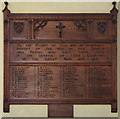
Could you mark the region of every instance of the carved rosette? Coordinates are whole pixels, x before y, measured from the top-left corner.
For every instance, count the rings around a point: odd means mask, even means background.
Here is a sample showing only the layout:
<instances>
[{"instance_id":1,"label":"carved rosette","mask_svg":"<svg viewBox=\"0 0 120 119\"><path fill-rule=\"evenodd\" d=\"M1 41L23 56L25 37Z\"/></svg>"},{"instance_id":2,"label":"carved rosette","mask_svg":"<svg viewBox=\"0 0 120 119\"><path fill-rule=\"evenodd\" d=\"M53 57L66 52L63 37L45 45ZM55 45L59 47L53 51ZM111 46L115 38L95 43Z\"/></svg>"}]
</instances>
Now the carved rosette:
<instances>
[{"instance_id":1,"label":"carved rosette","mask_svg":"<svg viewBox=\"0 0 120 119\"><path fill-rule=\"evenodd\" d=\"M74 21L74 24L77 26L78 30L83 31L87 31L87 24L86 20L82 20L80 21Z\"/></svg>"}]
</instances>

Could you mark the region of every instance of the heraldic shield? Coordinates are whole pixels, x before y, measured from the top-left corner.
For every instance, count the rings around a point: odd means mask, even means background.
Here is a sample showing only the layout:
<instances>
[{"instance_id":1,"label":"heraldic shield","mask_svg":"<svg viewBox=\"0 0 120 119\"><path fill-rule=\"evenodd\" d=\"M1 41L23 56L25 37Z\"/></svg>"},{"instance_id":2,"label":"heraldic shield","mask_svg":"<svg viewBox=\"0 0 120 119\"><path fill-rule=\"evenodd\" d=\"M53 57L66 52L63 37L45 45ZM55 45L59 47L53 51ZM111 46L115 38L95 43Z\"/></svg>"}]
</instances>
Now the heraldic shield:
<instances>
[{"instance_id":1,"label":"heraldic shield","mask_svg":"<svg viewBox=\"0 0 120 119\"><path fill-rule=\"evenodd\" d=\"M14 30L17 31L15 32L19 34L23 31L24 27L24 23L22 22L14 22Z\"/></svg>"},{"instance_id":2,"label":"heraldic shield","mask_svg":"<svg viewBox=\"0 0 120 119\"><path fill-rule=\"evenodd\" d=\"M98 30L100 33L104 33L106 30L107 23L105 22L98 22L97 26Z\"/></svg>"}]
</instances>

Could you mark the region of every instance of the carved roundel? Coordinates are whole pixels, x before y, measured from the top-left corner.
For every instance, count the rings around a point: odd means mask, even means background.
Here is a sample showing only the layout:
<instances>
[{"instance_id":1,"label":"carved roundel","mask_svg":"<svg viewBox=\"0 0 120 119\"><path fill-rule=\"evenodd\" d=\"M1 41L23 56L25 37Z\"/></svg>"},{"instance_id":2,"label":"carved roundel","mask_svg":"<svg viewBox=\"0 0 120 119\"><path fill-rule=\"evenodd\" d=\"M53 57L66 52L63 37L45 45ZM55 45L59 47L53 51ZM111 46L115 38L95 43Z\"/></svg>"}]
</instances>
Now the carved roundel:
<instances>
[{"instance_id":1,"label":"carved roundel","mask_svg":"<svg viewBox=\"0 0 120 119\"><path fill-rule=\"evenodd\" d=\"M97 28L100 33L104 33L106 31L107 23L105 22L98 22L97 24Z\"/></svg>"},{"instance_id":2,"label":"carved roundel","mask_svg":"<svg viewBox=\"0 0 120 119\"><path fill-rule=\"evenodd\" d=\"M80 21L74 21L74 23L78 28L78 30L83 31L87 31L87 24L86 20L82 20Z\"/></svg>"},{"instance_id":3,"label":"carved roundel","mask_svg":"<svg viewBox=\"0 0 120 119\"><path fill-rule=\"evenodd\" d=\"M19 34L23 31L24 27L24 23L22 22L14 22L14 30L15 30L17 34Z\"/></svg>"}]
</instances>

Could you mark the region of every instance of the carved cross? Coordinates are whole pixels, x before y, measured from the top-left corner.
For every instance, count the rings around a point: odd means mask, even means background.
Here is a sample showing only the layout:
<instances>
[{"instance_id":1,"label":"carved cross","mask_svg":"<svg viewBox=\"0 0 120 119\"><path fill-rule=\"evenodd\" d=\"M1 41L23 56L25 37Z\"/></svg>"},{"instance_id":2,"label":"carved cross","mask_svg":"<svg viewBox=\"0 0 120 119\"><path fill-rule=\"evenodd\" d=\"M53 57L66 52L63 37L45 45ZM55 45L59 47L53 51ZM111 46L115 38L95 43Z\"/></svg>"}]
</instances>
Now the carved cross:
<instances>
[{"instance_id":1,"label":"carved cross","mask_svg":"<svg viewBox=\"0 0 120 119\"><path fill-rule=\"evenodd\" d=\"M59 36L61 39L62 35L62 28L65 28L64 24L63 26L62 23L61 21L58 26L55 27L59 29Z\"/></svg>"}]
</instances>

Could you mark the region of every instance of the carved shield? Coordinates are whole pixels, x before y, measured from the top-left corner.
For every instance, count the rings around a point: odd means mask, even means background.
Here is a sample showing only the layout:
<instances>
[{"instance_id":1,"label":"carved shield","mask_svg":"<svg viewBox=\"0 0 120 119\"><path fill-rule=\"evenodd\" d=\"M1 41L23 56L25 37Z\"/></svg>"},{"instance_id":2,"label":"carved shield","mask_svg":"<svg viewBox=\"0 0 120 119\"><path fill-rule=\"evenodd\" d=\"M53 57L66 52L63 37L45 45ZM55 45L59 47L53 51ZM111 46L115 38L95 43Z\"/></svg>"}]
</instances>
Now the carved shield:
<instances>
[{"instance_id":1,"label":"carved shield","mask_svg":"<svg viewBox=\"0 0 120 119\"><path fill-rule=\"evenodd\" d=\"M15 32L19 34L23 31L24 27L24 23L22 22L14 22L14 30L17 31Z\"/></svg>"},{"instance_id":2,"label":"carved shield","mask_svg":"<svg viewBox=\"0 0 120 119\"><path fill-rule=\"evenodd\" d=\"M106 30L107 23L105 22L98 22L97 26L98 30L100 33L104 33Z\"/></svg>"}]
</instances>

